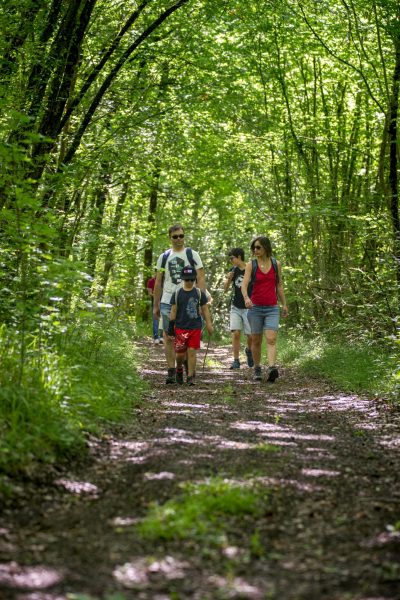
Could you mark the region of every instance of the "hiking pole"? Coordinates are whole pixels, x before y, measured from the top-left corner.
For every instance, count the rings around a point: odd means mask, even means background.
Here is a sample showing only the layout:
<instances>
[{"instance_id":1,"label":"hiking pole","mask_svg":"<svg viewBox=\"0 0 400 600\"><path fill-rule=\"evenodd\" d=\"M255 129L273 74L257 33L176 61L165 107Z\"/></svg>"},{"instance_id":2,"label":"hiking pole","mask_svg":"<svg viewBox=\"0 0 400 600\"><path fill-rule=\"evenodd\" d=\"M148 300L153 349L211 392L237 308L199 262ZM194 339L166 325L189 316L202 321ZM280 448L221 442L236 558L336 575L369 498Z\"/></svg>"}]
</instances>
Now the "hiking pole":
<instances>
[{"instance_id":1,"label":"hiking pole","mask_svg":"<svg viewBox=\"0 0 400 600\"><path fill-rule=\"evenodd\" d=\"M209 348L210 344L211 337L212 336L208 335L208 340L205 354L203 362L202 372L204 372L205 366L205 364Z\"/></svg>"}]
</instances>

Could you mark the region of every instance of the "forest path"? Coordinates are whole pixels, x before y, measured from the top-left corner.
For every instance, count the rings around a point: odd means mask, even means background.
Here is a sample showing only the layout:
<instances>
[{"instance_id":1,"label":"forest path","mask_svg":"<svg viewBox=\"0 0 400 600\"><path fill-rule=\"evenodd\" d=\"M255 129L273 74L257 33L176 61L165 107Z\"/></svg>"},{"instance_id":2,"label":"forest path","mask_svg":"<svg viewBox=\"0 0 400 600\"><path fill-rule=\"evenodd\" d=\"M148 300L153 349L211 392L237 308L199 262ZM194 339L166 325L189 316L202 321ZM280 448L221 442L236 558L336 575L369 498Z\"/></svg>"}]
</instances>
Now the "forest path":
<instances>
[{"instance_id":1,"label":"forest path","mask_svg":"<svg viewBox=\"0 0 400 600\"><path fill-rule=\"evenodd\" d=\"M281 369L281 377L273 384L252 382L251 370L229 371L230 354L227 348L214 347L209 350L206 368L202 373L204 349L199 354L197 387L166 386L163 351L147 342L138 345L143 358L142 372L150 387L141 406L135 409L132 425L102 439L91 439L91 462L74 467L50 484L30 491L32 496L5 511L0 523L0 598L6 600L67 600L110 599L169 600L191 599L356 600L400 600L400 415L368 399L339 392L327 384ZM152 500L161 504L183 494L183 482L211 482L217 477L265 492L263 508L255 514L220 515L211 529L199 534L194 523L192 537L163 541L142 539L136 528Z\"/></svg>"}]
</instances>

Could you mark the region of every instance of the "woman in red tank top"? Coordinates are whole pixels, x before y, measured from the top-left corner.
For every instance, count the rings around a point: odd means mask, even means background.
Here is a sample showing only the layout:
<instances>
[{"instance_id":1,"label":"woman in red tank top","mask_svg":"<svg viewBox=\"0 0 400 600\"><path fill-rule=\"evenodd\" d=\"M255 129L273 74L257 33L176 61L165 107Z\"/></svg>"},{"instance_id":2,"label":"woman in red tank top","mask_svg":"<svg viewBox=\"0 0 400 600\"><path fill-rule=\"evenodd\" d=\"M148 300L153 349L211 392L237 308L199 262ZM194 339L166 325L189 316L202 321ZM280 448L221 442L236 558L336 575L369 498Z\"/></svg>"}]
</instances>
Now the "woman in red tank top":
<instances>
[{"instance_id":1,"label":"woman in red tank top","mask_svg":"<svg viewBox=\"0 0 400 600\"><path fill-rule=\"evenodd\" d=\"M252 277L253 261L247 262L242 287L242 291L248 311L248 318L252 332L252 350L254 362L254 380L262 381L261 356L263 333L266 337L268 366L267 373L267 381L273 382L279 375L276 365L276 342L279 325L279 313L278 298L282 305L282 317L289 315L282 283L281 266L280 262L272 258L272 250L270 240L264 236L258 236L251 242L251 249L257 263L257 268L253 282L252 291L248 290L249 284Z\"/></svg>"}]
</instances>

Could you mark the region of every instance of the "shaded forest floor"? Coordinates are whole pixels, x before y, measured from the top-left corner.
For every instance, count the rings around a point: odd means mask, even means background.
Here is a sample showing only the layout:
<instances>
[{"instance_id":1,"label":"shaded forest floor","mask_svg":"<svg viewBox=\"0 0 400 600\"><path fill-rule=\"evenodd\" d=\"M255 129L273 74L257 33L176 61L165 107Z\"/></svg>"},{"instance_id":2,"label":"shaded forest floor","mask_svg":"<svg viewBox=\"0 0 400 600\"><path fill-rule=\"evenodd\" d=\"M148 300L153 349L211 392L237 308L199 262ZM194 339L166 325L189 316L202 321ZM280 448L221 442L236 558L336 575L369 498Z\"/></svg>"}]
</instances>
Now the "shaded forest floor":
<instances>
[{"instance_id":1,"label":"shaded forest floor","mask_svg":"<svg viewBox=\"0 0 400 600\"><path fill-rule=\"evenodd\" d=\"M140 408L135 408L132 425L99 439L90 439L91 457L85 464L74 465L39 487L27 483L14 504L3 511L0 523L0 599L9 600L153 599L157 600L206 599L347 600L400 600L400 417L381 403L339 392L326 384L283 369L276 384L253 383L250 369L229 372L230 355L227 348L210 348L206 369L202 372L204 349L200 354L197 387L166 386L163 350L142 342L143 377L149 381L149 390ZM257 487L263 498L262 509L255 514L229 515L214 523L215 531L166 541L143 538L136 528L153 500L161 504L181 496L183 482L203 482L218 478Z\"/></svg>"}]
</instances>

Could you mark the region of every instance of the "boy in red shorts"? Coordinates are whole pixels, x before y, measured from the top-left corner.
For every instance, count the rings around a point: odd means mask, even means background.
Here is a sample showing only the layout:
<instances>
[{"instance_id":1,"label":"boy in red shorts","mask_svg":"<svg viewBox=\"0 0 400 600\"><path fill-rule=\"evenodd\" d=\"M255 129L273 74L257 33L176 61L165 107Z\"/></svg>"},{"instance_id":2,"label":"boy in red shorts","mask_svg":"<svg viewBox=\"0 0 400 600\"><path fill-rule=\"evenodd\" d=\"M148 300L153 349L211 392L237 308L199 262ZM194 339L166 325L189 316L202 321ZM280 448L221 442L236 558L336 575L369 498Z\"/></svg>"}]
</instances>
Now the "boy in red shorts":
<instances>
[{"instance_id":1,"label":"boy in red shorts","mask_svg":"<svg viewBox=\"0 0 400 600\"><path fill-rule=\"evenodd\" d=\"M185 266L181 274L182 282L182 287L177 290L171 297L171 311L168 332L169 337L174 338L174 343L176 355L176 382L183 385L183 364L187 355L188 371L187 382L189 386L195 384L196 359L197 351L200 347L200 342L202 326L202 317L204 318L209 335L213 334L213 327L205 293L195 286L196 274L196 270L190 266Z\"/></svg>"}]
</instances>

